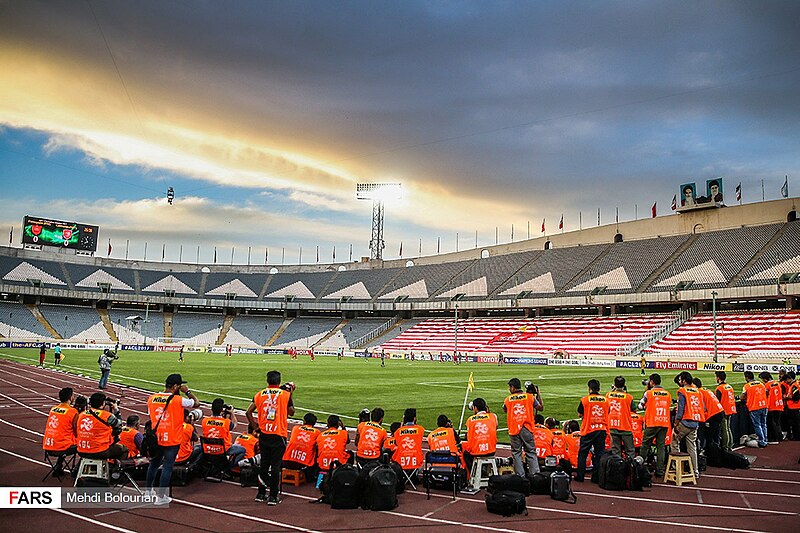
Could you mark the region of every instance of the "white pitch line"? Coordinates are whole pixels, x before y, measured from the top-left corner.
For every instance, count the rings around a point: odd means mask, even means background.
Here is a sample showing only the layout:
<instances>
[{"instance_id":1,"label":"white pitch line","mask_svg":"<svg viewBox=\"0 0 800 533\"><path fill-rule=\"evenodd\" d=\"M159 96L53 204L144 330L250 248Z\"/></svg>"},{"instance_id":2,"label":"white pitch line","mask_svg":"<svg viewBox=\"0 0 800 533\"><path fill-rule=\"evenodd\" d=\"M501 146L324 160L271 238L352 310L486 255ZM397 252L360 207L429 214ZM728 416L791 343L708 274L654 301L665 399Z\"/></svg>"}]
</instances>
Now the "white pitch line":
<instances>
[{"instance_id":1,"label":"white pitch line","mask_svg":"<svg viewBox=\"0 0 800 533\"><path fill-rule=\"evenodd\" d=\"M101 526L109 529L123 533L136 533L135 531L116 526L106 523L89 518L75 513L72 513L62 509L50 509L53 511L75 518L91 523L97 526Z\"/></svg>"},{"instance_id":2,"label":"white pitch line","mask_svg":"<svg viewBox=\"0 0 800 533\"><path fill-rule=\"evenodd\" d=\"M586 492L579 491L575 494L586 496L593 496L603 498L620 499L624 500L645 501L655 503L663 503L673 505L679 505L697 507L708 507L716 509L724 509L740 511L744 509L738 507L714 504L716 505L699 503L664 500L660 500L652 498L645 498L638 496L626 496ZM755 509L760 513L775 514L793 516L798 514L792 512L763 509ZM698 487L694 490L700 490Z\"/></svg>"},{"instance_id":3,"label":"white pitch line","mask_svg":"<svg viewBox=\"0 0 800 533\"><path fill-rule=\"evenodd\" d=\"M703 477L708 478L726 479L730 479L752 481L773 483L777 483L796 484L800 485L800 481L782 480L775 479L753 478L733 476L725 476L704 474Z\"/></svg>"}]
</instances>

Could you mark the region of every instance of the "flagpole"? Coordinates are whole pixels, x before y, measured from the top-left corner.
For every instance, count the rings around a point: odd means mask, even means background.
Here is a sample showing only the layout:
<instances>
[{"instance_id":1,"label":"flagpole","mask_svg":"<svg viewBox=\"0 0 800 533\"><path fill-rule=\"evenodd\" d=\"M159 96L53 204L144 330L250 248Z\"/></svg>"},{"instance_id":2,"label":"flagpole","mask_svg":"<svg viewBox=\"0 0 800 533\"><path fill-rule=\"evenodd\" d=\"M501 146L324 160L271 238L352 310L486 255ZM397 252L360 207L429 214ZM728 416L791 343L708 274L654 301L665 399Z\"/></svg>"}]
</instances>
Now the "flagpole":
<instances>
[{"instance_id":1,"label":"flagpole","mask_svg":"<svg viewBox=\"0 0 800 533\"><path fill-rule=\"evenodd\" d=\"M465 393L464 401L462 407L460 419L458 427L457 434L460 433L464 418L464 415L468 399L469 392L473 389L471 385L473 382L473 374L471 371Z\"/></svg>"}]
</instances>

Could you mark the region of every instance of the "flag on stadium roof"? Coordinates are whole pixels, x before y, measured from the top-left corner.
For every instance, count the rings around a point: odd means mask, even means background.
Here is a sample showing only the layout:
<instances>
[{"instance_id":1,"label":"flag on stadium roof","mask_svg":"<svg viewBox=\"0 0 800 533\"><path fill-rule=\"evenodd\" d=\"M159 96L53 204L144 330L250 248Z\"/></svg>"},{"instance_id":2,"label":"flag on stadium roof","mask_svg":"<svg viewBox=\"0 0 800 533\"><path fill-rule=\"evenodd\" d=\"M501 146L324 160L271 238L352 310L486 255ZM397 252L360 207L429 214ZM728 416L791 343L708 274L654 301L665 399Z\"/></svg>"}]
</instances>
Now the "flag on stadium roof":
<instances>
[{"instance_id":1,"label":"flag on stadium roof","mask_svg":"<svg viewBox=\"0 0 800 533\"><path fill-rule=\"evenodd\" d=\"M741 202L741 182L736 186L735 190L736 194L736 200L740 202Z\"/></svg>"},{"instance_id":2,"label":"flag on stadium roof","mask_svg":"<svg viewBox=\"0 0 800 533\"><path fill-rule=\"evenodd\" d=\"M109 237L108 244L107 254L109 257L112 251L112 247L111 240Z\"/></svg>"},{"instance_id":3,"label":"flag on stadium roof","mask_svg":"<svg viewBox=\"0 0 800 533\"><path fill-rule=\"evenodd\" d=\"M789 193L788 192L788 174L785 178L785 181L781 188L781 196L784 198L788 198Z\"/></svg>"},{"instance_id":4,"label":"flag on stadium roof","mask_svg":"<svg viewBox=\"0 0 800 533\"><path fill-rule=\"evenodd\" d=\"M677 195L674 195L672 200L671 209L671 210L675 211L677 208Z\"/></svg>"},{"instance_id":5,"label":"flag on stadium roof","mask_svg":"<svg viewBox=\"0 0 800 533\"><path fill-rule=\"evenodd\" d=\"M545 220L547 219L543 219L543 220L541 228L541 232L544 233L545 231Z\"/></svg>"},{"instance_id":6,"label":"flag on stadium roof","mask_svg":"<svg viewBox=\"0 0 800 533\"><path fill-rule=\"evenodd\" d=\"M558 228L559 230L563 230L564 224L563 214L562 213Z\"/></svg>"},{"instance_id":7,"label":"flag on stadium roof","mask_svg":"<svg viewBox=\"0 0 800 533\"><path fill-rule=\"evenodd\" d=\"M654 203L651 208L652 219L653 217L654 219L657 215L657 202L654 202Z\"/></svg>"}]
</instances>

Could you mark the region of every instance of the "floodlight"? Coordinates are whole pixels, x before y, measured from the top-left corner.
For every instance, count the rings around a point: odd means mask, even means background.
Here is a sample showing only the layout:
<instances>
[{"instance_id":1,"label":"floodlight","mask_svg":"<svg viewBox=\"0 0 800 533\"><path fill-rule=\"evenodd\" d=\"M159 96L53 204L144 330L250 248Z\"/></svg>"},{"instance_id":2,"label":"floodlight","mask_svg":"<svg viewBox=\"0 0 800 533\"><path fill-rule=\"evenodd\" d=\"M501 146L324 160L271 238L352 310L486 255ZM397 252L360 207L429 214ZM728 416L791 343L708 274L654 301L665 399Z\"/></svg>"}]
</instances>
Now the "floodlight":
<instances>
[{"instance_id":1,"label":"floodlight","mask_svg":"<svg viewBox=\"0 0 800 533\"><path fill-rule=\"evenodd\" d=\"M402 186L398 183L359 183L356 187L356 197L360 200L373 200L372 230L370 244L370 259L382 259L382 251L385 246L383 235L384 209L383 202L391 200L396 200L402 198Z\"/></svg>"}]
</instances>

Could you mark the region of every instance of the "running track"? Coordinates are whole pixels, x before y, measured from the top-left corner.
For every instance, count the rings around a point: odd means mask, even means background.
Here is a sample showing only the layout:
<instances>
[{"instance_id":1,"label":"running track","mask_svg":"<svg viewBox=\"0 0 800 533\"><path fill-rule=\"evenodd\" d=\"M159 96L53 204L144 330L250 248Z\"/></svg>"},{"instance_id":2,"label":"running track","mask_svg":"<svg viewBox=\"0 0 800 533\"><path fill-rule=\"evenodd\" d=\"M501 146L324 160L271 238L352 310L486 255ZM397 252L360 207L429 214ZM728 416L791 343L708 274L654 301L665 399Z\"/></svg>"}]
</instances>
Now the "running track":
<instances>
[{"instance_id":1,"label":"running track","mask_svg":"<svg viewBox=\"0 0 800 533\"><path fill-rule=\"evenodd\" d=\"M605 491L590 483L572 485L579 498L576 506L552 500L547 496L528 497L529 516L505 518L487 513L482 493L453 500L446 492L434 492L430 501L421 489L417 492L410 490L399 496L400 506L392 512L377 513L359 510L331 510L325 505L308 503L318 497L312 485L285 488L282 504L274 508L254 502L255 488L243 489L235 483L215 484L196 480L186 487L174 489L174 500L168 509L142 509L119 511L88 509L50 510L0 510L0 523L5 531L43 532L108 531L157 531L178 526L182 532L203 531L401 531L435 531L440 532L486 531L524 532L566 530L667 531L684 525L703 531L788 531L797 523L800 506L800 443L790 442L760 450L746 450L759 456L754 469L739 471L710 468L700 480L699 486L679 487L658 484L642 493ZM0 365L0 469L2 485L38 486L46 471L40 446L45 418L60 388L71 385L79 393L87 396L96 390L96 380L1 360ZM144 415L147 392L126 387L122 413ZM122 389L110 383L108 395L119 396ZM45 484L55 486L59 481L50 478Z\"/></svg>"}]
</instances>

